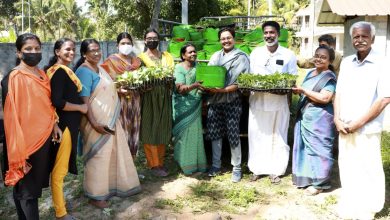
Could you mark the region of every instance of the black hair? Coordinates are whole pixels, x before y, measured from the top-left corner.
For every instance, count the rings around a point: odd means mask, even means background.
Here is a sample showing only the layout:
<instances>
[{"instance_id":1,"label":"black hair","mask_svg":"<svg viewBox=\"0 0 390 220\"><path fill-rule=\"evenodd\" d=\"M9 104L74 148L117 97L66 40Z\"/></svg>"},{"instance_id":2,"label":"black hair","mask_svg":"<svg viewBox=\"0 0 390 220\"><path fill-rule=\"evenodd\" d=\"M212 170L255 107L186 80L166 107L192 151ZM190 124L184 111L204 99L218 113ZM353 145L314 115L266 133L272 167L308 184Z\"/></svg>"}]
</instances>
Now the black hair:
<instances>
[{"instance_id":1,"label":"black hair","mask_svg":"<svg viewBox=\"0 0 390 220\"><path fill-rule=\"evenodd\" d=\"M268 26L270 26L274 27L277 31L278 35L280 35L280 28L281 30L279 23L275 21L265 21L262 25L262 29L264 32L264 28Z\"/></svg>"},{"instance_id":2,"label":"black hair","mask_svg":"<svg viewBox=\"0 0 390 220\"><path fill-rule=\"evenodd\" d=\"M321 35L318 39L319 44L320 42L325 41L328 45L332 45L334 46L336 42L335 38L332 35L328 34L323 34L325 35Z\"/></svg>"},{"instance_id":3,"label":"black hair","mask_svg":"<svg viewBox=\"0 0 390 220\"><path fill-rule=\"evenodd\" d=\"M160 39L160 35L159 34L156 30L152 28L148 28L145 33L144 36L144 41L146 39L146 35L149 33L153 32L157 34L158 39Z\"/></svg>"},{"instance_id":4,"label":"black hair","mask_svg":"<svg viewBox=\"0 0 390 220\"><path fill-rule=\"evenodd\" d=\"M194 47L195 49L195 46L193 44L189 43L185 44L185 45L181 47L180 52L180 57L182 61L184 61L183 54L185 54L186 51L188 47Z\"/></svg>"},{"instance_id":5,"label":"black hair","mask_svg":"<svg viewBox=\"0 0 390 220\"><path fill-rule=\"evenodd\" d=\"M233 36L234 39L235 37L235 30L233 28L229 27L223 27L223 28L219 30L218 34L218 38L219 40L222 33L227 31L228 32Z\"/></svg>"},{"instance_id":6,"label":"black hair","mask_svg":"<svg viewBox=\"0 0 390 220\"><path fill-rule=\"evenodd\" d=\"M88 51L88 46L93 43L94 43L100 46L99 42L97 40L90 38L92 39L86 39L81 42L80 49L80 58L77 62L73 70L76 71L79 66L85 62L85 58L84 56Z\"/></svg>"},{"instance_id":7,"label":"black hair","mask_svg":"<svg viewBox=\"0 0 390 220\"><path fill-rule=\"evenodd\" d=\"M60 38L55 42L53 52L54 54L50 59L48 63L44 68L44 70L45 72L58 61L58 58L56 54L56 50L57 50L61 49L64 43L67 42L73 42L71 43L75 44L75 42L69 38Z\"/></svg>"},{"instance_id":8,"label":"black hair","mask_svg":"<svg viewBox=\"0 0 390 220\"><path fill-rule=\"evenodd\" d=\"M325 45L321 45L314 51L316 52L321 49L323 49L327 51L329 56L329 59L330 63L332 63L335 59L335 51L330 47ZM335 69L333 65L329 64L328 68L333 72L335 72Z\"/></svg>"},{"instance_id":9,"label":"black hair","mask_svg":"<svg viewBox=\"0 0 390 220\"><path fill-rule=\"evenodd\" d=\"M22 48L28 39L29 40L36 40L39 44L41 47L41 42L38 36L35 35L31 33L26 33L19 35L16 40L15 45L18 52L20 52ZM16 66L20 64L21 61L17 56L16 61Z\"/></svg>"},{"instance_id":10,"label":"black hair","mask_svg":"<svg viewBox=\"0 0 390 220\"><path fill-rule=\"evenodd\" d=\"M133 45L133 41L131 35L127 32L124 32L120 33L117 37L117 44L119 44L122 39L128 38L131 42Z\"/></svg>"}]
</instances>

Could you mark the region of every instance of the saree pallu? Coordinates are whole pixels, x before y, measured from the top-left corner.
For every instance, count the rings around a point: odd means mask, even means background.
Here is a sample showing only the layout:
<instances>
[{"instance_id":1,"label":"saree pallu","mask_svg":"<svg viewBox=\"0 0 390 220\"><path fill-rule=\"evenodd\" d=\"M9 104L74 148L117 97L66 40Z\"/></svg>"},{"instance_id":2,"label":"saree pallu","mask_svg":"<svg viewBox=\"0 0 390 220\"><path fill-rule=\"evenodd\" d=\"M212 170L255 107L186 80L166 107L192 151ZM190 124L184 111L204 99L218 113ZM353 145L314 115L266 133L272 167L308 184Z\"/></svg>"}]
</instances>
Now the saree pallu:
<instances>
[{"instance_id":1,"label":"saree pallu","mask_svg":"<svg viewBox=\"0 0 390 220\"><path fill-rule=\"evenodd\" d=\"M115 134L111 135L107 134L103 135L94 130L88 121L84 116L81 126L84 146L83 153L85 169L84 170L84 190L87 197L97 200L106 200L113 196L126 197L137 193L141 190L137 172L135 167L128 147L125 133L119 121L120 107L120 102L117 95L116 89L112 81L106 73L102 72L100 74L101 79L89 99L90 104L90 108L98 123L108 125L111 129L115 130Z\"/></svg>"},{"instance_id":2,"label":"saree pallu","mask_svg":"<svg viewBox=\"0 0 390 220\"><path fill-rule=\"evenodd\" d=\"M176 93L173 97L173 129L174 157L185 174L191 174L194 172L205 172L207 168L207 164L204 147L203 138L203 132L201 118L201 98L190 95L181 95Z\"/></svg>"},{"instance_id":3,"label":"saree pallu","mask_svg":"<svg viewBox=\"0 0 390 220\"><path fill-rule=\"evenodd\" d=\"M133 156L137 155L139 142L139 138L141 118L141 96L139 91L128 91L128 94L125 95L119 94L121 105L120 121L122 126L124 129L127 136L127 140L131 153ZM117 54L113 54L106 59L100 66L110 75L113 80L115 80L117 76L122 74L126 71L133 71L139 68L141 64L140 58L136 57L130 57L130 59L125 59Z\"/></svg>"},{"instance_id":4,"label":"saree pallu","mask_svg":"<svg viewBox=\"0 0 390 220\"><path fill-rule=\"evenodd\" d=\"M293 184L299 187L313 186L318 189L329 189L331 173L334 161L332 152L333 150L333 144L335 137L335 127L333 119L333 107L331 102L323 105L308 102L306 105L298 104L298 106L302 106L295 125L294 132L293 163L292 161L293 171ZM312 78L314 79L312 85L317 84L322 78L322 76L318 75ZM304 101L301 97L300 102Z\"/></svg>"}]
</instances>

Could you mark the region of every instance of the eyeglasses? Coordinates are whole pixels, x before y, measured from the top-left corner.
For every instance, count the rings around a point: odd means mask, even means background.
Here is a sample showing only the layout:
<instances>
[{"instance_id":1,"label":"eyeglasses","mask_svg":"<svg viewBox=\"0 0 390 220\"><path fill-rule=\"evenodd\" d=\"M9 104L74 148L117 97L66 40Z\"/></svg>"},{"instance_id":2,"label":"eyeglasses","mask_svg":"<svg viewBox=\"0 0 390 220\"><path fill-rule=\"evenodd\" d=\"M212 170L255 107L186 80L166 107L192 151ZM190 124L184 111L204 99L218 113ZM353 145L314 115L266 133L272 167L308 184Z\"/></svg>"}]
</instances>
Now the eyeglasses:
<instances>
[{"instance_id":1,"label":"eyeglasses","mask_svg":"<svg viewBox=\"0 0 390 220\"><path fill-rule=\"evenodd\" d=\"M220 38L220 41L229 41L233 39L233 37L229 37L231 36L224 38Z\"/></svg>"},{"instance_id":2,"label":"eyeglasses","mask_svg":"<svg viewBox=\"0 0 390 220\"><path fill-rule=\"evenodd\" d=\"M324 61L329 59L327 58L329 57L324 56L320 56L316 55L312 58L317 59L319 59Z\"/></svg>"},{"instance_id":3,"label":"eyeglasses","mask_svg":"<svg viewBox=\"0 0 390 220\"><path fill-rule=\"evenodd\" d=\"M146 40L147 41L158 41L158 37L149 37L145 38Z\"/></svg>"},{"instance_id":4,"label":"eyeglasses","mask_svg":"<svg viewBox=\"0 0 390 220\"><path fill-rule=\"evenodd\" d=\"M95 49L93 50L89 50L86 52L94 54L99 54L103 52L99 49Z\"/></svg>"}]
</instances>

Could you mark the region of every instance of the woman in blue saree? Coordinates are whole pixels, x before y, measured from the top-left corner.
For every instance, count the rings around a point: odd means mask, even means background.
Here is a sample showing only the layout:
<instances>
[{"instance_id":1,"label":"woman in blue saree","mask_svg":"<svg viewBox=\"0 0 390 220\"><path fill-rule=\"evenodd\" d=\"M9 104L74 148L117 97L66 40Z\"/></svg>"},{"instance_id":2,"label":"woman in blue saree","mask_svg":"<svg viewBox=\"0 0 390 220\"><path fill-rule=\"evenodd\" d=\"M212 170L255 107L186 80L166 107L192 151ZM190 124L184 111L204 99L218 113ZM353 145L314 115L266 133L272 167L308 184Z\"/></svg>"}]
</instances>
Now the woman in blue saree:
<instances>
[{"instance_id":1,"label":"woman in blue saree","mask_svg":"<svg viewBox=\"0 0 390 220\"><path fill-rule=\"evenodd\" d=\"M336 77L333 71L333 68L330 63L335 59L334 50L326 46L321 46L316 49L314 60L316 68L308 72L301 86L297 86L293 88L293 92L300 95L298 106L297 120L295 125L294 134L293 159L293 184L299 188L306 188L306 194L311 195L316 195L324 190L330 188L330 180L331 172L334 160L332 154L333 144L335 137L335 126L333 120L333 110L332 99L336 86Z\"/></svg>"},{"instance_id":2,"label":"woman in blue saree","mask_svg":"<svg viewBox=\"0 0 390 220\"><path fill-rule=\"evenodd\" d=\"M207 168L207 164L204 147L203 138L203 133L201 119L201 95L198 89L201 84L195 81L196 64L195 63L197 57L195 48L192 44L187 44L182 47L180 51L182 62L176 65L174 73L176 88L173 95L173 129L174 157L185 175L189 175L195 172L205 172Z\"/></svg>"}]
</instances>

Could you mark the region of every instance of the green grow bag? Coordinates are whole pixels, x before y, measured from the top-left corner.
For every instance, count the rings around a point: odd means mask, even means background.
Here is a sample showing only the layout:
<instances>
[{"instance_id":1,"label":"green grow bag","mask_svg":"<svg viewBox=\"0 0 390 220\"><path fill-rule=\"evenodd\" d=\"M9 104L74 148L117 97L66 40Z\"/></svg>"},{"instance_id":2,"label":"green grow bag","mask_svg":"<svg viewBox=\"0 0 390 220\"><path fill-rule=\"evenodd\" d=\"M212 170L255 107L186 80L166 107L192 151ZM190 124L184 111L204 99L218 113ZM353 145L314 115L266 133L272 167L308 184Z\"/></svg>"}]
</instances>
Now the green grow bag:
<instances>
[{"instance_id":1,"label":"green grow bag","mask_svg":"<svg viewBox=\"0 0 390 220\"><path fill-rule=\"evenodd\" d=\"M198 51L197 52L197 59L200 60L206 60L206 52L202 50Z\"/></svg>"},{"instance_id":2,"label":"green grow bag","mask_svg":"<svg viewBox=\"0 0 390 220\"><path fill-rule=\"evenodd\" d=\"M283 28L280 30L280 35L278 39L280 42L284 42L288 41L288 36L289 34L287 29Z\"/></svg>"},{"instance_id":3,"label":"green grow bag","mask_svg":"<svg viewBox=\"0 0 390 220\"><path fill-rule=\"evenodd\" d=\"M247 54L248 55L250 55L251 51L251 48L246 44L235 44L235 47L241 50Z\"/></svg>"},{"instance_id":4,"label":"green grow bag","mask_svg":"<svg viewBox=\"0 0 390 220\"><path fill-rule=\"evenodd\" d=\"M243 41L250 42L259 41L263 40L263 33L262 29L256 28L258 29L256 29L249 33L245 35L243 39L245 40Z\"/></svg>"},{"instance_id":5,"label":"green grow bag","mask_svg":"<svg viewBox=\"0 0 390 220\"><path fill-rule=\"evenodd\" d=\"M215 28L205 28L207 29L203 32L203 36L206 41L211 42L218 42L219 40L218 35L219 29L217 28L213 29Z\"/></svg>"},{"instance_id":6,"label":"green grow bag","mask_svg":"<svg viewBox=\"0 0 390 220\"><path fill-rule=\"evenodd\" d=\"M210 88L224 88L225 82L226 73L227 71L225 67L217 66L197 66L196 71L196 81L203 81L202 85L205 87Z\"/></svg>"},{"instance_id":7,"label":"green grow bag","mask_svg":"<svg viewBox=\"0 0 390 220\"><path fill-rule=\"evenodd\" d=\"M178 42L174 41L170 41L168 45L168 52L172 54L172 56L176 58L180 58L180 51L181 47L185 45L187 43L186 41Z\"/></svg>"},{"instance_id":8,"label":"green grow bag","mask_svg":"<svg viewBox=\"0 0 390 220\"><path fill-rule=\"evenodd\" d=\"M199 41L203 39L203 37L202 32L199 32L196 31L188 33L190 34L190 37L191 41Z\"/></svg>"},{"instance_id":9,"label":"green grow bag","mask_svg":"<svg viewBox=\"0 0 390 220\"><path fill-rule=\"evenodd\" d=\"M216 52L222 49L222 45L219 43L214 43L212 44L208 43L210 44L206 44L203 46L203 50L205 50L209 55L210 53L210 56Z\"/></svg>"},{"instance_id":10,"label":"green grow bag","mask_svg":"<svg viewBox=\"0 0 390 220\"><path fill-rule=\"evenodd\" d=\"M236 41L240 41L243 40L243 39L246 34L246 32L238 31L235 33L235 39Z\"/></svg>"},{"instance_id":11,"label":"green grow bag","mask_svg":"<svg viewBox=\"0 0 390 220\"><path fill-rule=\"evenodd\" d=\"M288 42L279 42L279 45L284 46L282 47L288 48Z\"/></svg>"},{"instance_id":12,"label":"green grow bag","mask_svg":"<svg viewBox=\"0 0 390 220\"><path fill-rule=\"evenodd\" d=\"M205 42L202 40L198 41L192 41L191 44L193 44L195 47L196 51L204 50L203 49L203 47Z\"/></svg>"},{"instance_id":13,"label":"green grow bag","mask_svg":"<svg viewBox=\"0 0 390 220\"><path fill-rule=\"evenodd\" d=\"M173 29L172 33L174 38L184 38L186 40L190 40L190 35L188 30L189 29L185 27L180 25L181 26L174 26Z\"/></svg>"}]
</instances>

